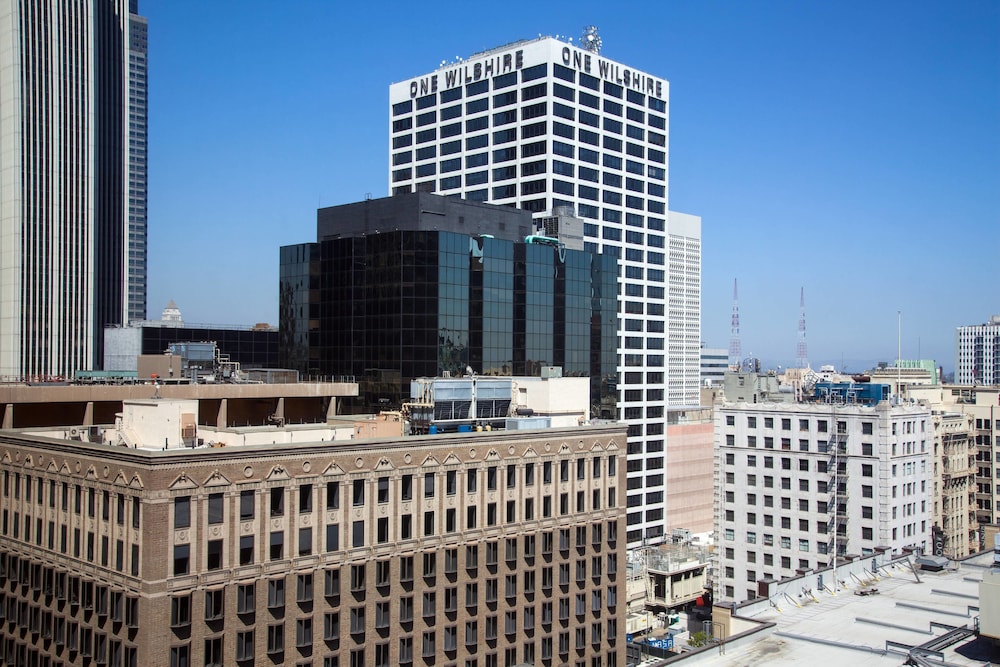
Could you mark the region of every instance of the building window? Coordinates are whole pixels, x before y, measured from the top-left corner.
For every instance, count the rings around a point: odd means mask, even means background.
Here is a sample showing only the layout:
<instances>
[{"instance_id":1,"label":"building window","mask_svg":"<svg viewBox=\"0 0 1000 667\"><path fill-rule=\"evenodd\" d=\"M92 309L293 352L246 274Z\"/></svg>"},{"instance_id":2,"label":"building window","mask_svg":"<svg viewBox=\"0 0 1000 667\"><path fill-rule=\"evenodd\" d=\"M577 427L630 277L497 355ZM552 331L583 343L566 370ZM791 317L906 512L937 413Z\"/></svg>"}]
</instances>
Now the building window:
<instances>
[{"instance_id":1,"label":"building window","mask_svg":"<svg viewBox=\"0 0 1000 667\"><path fill-rule=\"evenodd\" d=\"M312 501L312 494L313 486L310 484L304 484L299 487L299 513L307 513L311 512L313 508Z\"/></svg>"},{"instance_id":2,"label":"building window","mask_svg":"<svg viewBox=\"0 0 1000 667\"><path fill-rule=\"evenodd\" d=\"M309 574L300 574L296 576L297 584L297 588L296 601L301 604L310 603L313 601L313 576L310 572Z\"/></svg>"},{"instance_id":3,"label":"building window","mask_svg":"<svg viewBox=\"0 0 1000 667\"><path fill-rule=\"evenodd\" d=\"M353 635L360 635L365 633L365 608L361 606L359 607L352 607L350 611L350 633Z\"/></svg>"},{"instance_id":4,"label":"building window","mask_svg":"<svg viewBox=\"0 0 1000 667\"><path fill-rule=\"evenodd\" d=\"M339 569L332 569L328 570L325 570L324 581L324 597L335 599L340 597L340 588L341 584L340 571Z\"/></svg>"},{"instance_id":5,"label":"building window","mask_svg":"<svg viewBox=\"0 0 1000 667\"><path fill-rule=\"evenodd\" d=\"M365 523L362 519L361 521L354 521L352 525L352 547L363 547L365 544Z\"/></svg>"},{"instance_id":6,"label":"building window","mask_svg":"<svg viewBox=\"0 0 1000 667\"><path fill-rule=\"evenodd\" d=\"M252 490L245 490L240 493L240 521L251 520L255 517L255 492Z\"/></svg>"},{"instance_id":7,"label":"building window","mask_svg":"<svg viewBox=\"0 0 1000 667\"><path fill-rule=\"evenodd\" d=\"M224 663L223 658L223 637L215 637L204 640L204 661L205 667L222 667Z\"/></svg>"},{"instance_id":8,"label":"building window","mask_svg":"<svg viewBox=\"0 0 1000 667\"><path fill-rule=\"evenodd\" d=\"M283 516L284 514L284 487L276 487L271 489L270 504L270 513L272 517Z\"/></svg>"},{"instance_id":9,"label":"building window","mask_svg":"<svg viewBox=\"0 0 1000 667\"><path fill-rule=\"evenodd\" d=\"M279 609L284 607L285 603L285 583L284 578L268 579L268 590L267 607L270 609Z\"/></svg>"},{"instance_id":10,"label":"building window","mask_svg":"<svg viewBox=\"0 0 1000 667\"><path fill-rule=\"evenodd\" d=\"M190 646L186 644L179 646L174 646L170 648L170 667L190 667ZM86 656L90 655L90 646L81 646L81 655ZM83 644L89 643L84 640Z\"/></svg>"},{"instance_id":11,"label":"building window","mask_svg":"<svg viewBox=\"0 0 1000 667\"><path fill-rule=\"evenodd\" d=\"M254 535L244 535L240 536L239 559L239 565L248 565L254 562Z\"/></svg>"},{"instance_id":12,"label":"building window","mask_svg":"<svg viewBox=\"0 0 1000 667\"><path fill-rule=\"evenodd\" d=\"M296 621L296 646L301 649L306 649L311 647L313 641L312 630L312 618L303 618Z\"/></svg>"},{"instance_id":13,"label":"building window","mask_svg":"<svg viewBox=\"0 0 1000 667\"><path fill-rule=\"evenodd\" d=\"M350 570L351 576L351 592L363 592L365 589L366 569L366 565L362 563L357 565L352 565Z\"/></svg>"},{"instance_id":14,"label":"building window","mask_svg":"<svg viewBox=\"0 0 1000 667\"><path fill-rule=\"evenodd\" d=\"M270 533L270 548L269 550L270 560L281 560L283 557L283 551L284 533L281 531L275 531Z\"/></svg>"},{"instance_id":15,"label":"building window","mask_svg":"<svg viewBox=\"0 0 1000 667\"><path fill-rule=\"evenodd\" d=\"M209 540L207 546L206 570L216 570L222 567L223 540Z\"/></svg>"},{"instance_id":16,"label":"building window","mask_svg":"<svg viewBox=\"0 0 1000 667\"><path fill-rule=\"evenodd\" d=\"M224 589L206 591L205 596L205 611L204 613L206 621L212 621L221 619L224 615L224 599L225 593Z\"/></svg>"},{"instance_id":17,"label":"building window","mask_svg":"<svg viewBox=\"0 0 1000 667\"><path fill-rule=\"evenodd\" d=\"M327 490L326 507L328 510L339 509L340 505L340 481L332 481L327 483Z\"/></svg>"},{"instance_id":18,"label":"building window","mask_svg":"<svg viewBox=\"0 0 1000 667\"><path fill-rule=\"evenodd\" d=\"M399 599L399 622L402 624L410 624L413 620L413 596L406 596Z\"/></svg>"},{"instance_id":19,"label":"building window","mask_svg":"<svg viewBox=\"0 0 1000 667\"><path fill-rule=\"evenodd\" d=\"M339 613L333 612L324 613L324 634L323 639L327 642L334 642L339 640L340 621Z\"/></svg>"},{"instance_id":20,"label":"building window","mask_svg":"<svg viewBox=\"0 0 1000 667\"><path fill-rule=\"evenodd\" d=\"M237 591L237 614L249 614L255 612L255 583L239 585Z\"/></svg>"},{"instance_id":21,"label":"building window","mask_svg":"<svg viewBox=\"0 0 1000 667\"><path fill-rule=\"evenodd\" d=\"M183 496L174 498L174 529L190 527L190 496Z\"/></svg>"},{"instance_id":22,"label":"building window","mask_svg":"<svg viewBox=\"0 0 1000 667\"><path fill-rule=\"evenodd\" d=\"M299 539L298 556L312 555L312 527L301 527L299 530Z\"/></svg>"},{"instance_id":23,"label":"building window","mask_svg":"<svg viewBox=\"0 0 1000 667\"><path fill-rule=\"evenodd\" d=\"M284 651L284 623L268 624L267 631L267 652L270 656Z\"/></svg>"},{"instance_id":24,"label":"building window","mask_svg":"<svg viewBox=\"0 0 1000 667\"><path fill-rule=\"evenodd\" d=\"M208 501L208 522L210 525L217 524L221 524L223 521L223 493L215 493L209 494Z\"/></svg>"},{"instance_id":25,"label":"building window","mask_svg":"<svg viewBox=\"0 0 1000 667\"><path fill-rule=\"evenodd\" d=\"M190 566L190 544L174 545L174 554L173 573L175 576L188 574Z\"/></svg>"},{"instance_id":26,"label":"building window","mask_svg":"<svg viewBox=\"0 0 1000 667\"><path fill-rule=\"evenodd\" d=\"M170 624L171 628L180 628L189 626L191 623L191 597L189 593L188 595L171 597L171 611Z\"/></svg>"}]
</instances>

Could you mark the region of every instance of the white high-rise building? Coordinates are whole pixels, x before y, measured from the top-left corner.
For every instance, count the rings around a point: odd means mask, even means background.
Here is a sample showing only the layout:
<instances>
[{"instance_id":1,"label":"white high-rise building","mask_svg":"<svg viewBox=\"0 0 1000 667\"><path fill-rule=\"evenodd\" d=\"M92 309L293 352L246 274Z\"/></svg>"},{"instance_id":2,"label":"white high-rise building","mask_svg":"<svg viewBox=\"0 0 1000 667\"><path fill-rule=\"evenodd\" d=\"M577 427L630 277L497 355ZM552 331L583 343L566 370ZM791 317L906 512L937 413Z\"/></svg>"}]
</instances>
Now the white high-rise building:
<instances>
[{"instance_id":1,"label":"white high-rise building","mask_svg":"<svg viewBox=\"0 0 1000 667\"><path fill-rule=\"evenodd\" d=\"M849 555L866 556L881 552L898 554L907 548L930 552L933 517L933 427L930 407L912 404L894 406L886 399L868 404L817 402L787 403L726 402L715 407L717 569L715 575L715 600L740 601L757 597L759 580L781 580L805 571L834 566L834 559Z\"/></svg>"},{"instance_id":2,"label":"white high-rise building","mask_svg":"<svg viewBox=\"0 0 1000 667\"><path fill-rule=\"evenodd\" d=\"M665 513L664 456L667 408L699 404L701 220L693 216L668 211L668 158L669 82L552 37L517 42L446 64L431 73L390 85L390 192L426 191L526 209L540 217L572 210L583 222L585 248L616 256L620 259L619 415L629 423L628 543L662 539Z\"/></svg>"},{"instance_id":3,"label":"white high-rise building","mask_svg":"<svg viewBox=\"0 0 1000 667\"><path fill-rule=\"evenodd\" d=\"M144 319L146 294L146 19L138 15L137 0L0 0L0 377L67 376L100 363L103 327L126 324L129 319Z\"/></svg>"},{"instance_id":4,"label":"white high-rise building","mask_svg":"<svg viewBox=\"0 0 1000 667\"><path fill-rule=\"evenodd\" d=\"M988 323L958 327L956 333L956 350L955 383L966 385L987 385L1000 384L1000 315L992 315Z\"/></svg>"}]
</instances>

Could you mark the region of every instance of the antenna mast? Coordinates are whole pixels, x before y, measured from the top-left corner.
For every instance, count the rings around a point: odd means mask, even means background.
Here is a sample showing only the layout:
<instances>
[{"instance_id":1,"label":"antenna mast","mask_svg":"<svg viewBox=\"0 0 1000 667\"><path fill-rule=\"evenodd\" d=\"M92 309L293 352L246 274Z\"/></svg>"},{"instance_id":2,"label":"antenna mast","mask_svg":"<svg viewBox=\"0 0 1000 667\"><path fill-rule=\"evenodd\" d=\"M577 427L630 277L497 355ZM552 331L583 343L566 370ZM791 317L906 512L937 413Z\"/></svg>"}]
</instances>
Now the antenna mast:
<instances>
[{"instance_id":1,"label":"antenna mast","mask_svg":"<svg viewBox=\"0 0 1000 667\"><path fill-rule=\"evenodd\" d=\"M731 327L731 338L729 348L729 365L732 370L739 370L741 363L741 346L739 328L739 317L738 296L737 281L734 277L733 300Z\"/></svg>"},{"instance_id":2,"label":"antenna mast","mask_svg":"<svg viewBox=\"0 0 1000 667\"><path fill-rule=\"evenodd\" d=\"M797 366L804 369L809 367L807 351L806 336L805 311L804 294L804 287L800 287L800 315L798 327L797 360Z\"/></svg>"},{"instance_id":3,"label":"antenna mast","mask_svg":"<svg viewBox=\"0 0 1000 667\"><path fill-rule=\"evenodd\" d=\"M600 53L602 46L602 41L598 33L598 28L592 24L584 27L580 41L581 47L585 50L596 54Z\"/></svg>"}]
</instances>

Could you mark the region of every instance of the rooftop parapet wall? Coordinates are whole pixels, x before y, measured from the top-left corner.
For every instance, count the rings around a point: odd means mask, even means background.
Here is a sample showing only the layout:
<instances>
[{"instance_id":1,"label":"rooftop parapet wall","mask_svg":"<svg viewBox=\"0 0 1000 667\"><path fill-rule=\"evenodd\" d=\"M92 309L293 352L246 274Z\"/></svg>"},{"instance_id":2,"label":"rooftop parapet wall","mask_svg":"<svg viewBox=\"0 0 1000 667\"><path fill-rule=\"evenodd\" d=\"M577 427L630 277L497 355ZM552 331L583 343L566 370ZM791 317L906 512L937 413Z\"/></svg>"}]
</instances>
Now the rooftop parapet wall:
<instances>
[{"instance_id":1,"label":"rooftop parapet wall","mask_svg":"<svg viewBox=\"0 0 1000 667\"><path fill-rule=\"evenodd\" d=\"M779 581L767 582L758 582L759 588L767 594L734 606L734 614L743 617L750 617L774 607L779 609L790 604L796 604L810 596L851 589L863 588L873 583L890 572L898 574L911 570L914 556L906 555L894 558L883 554L863 557L850 556L835 567L823 568Z\"/></svg>"}]
</instances>

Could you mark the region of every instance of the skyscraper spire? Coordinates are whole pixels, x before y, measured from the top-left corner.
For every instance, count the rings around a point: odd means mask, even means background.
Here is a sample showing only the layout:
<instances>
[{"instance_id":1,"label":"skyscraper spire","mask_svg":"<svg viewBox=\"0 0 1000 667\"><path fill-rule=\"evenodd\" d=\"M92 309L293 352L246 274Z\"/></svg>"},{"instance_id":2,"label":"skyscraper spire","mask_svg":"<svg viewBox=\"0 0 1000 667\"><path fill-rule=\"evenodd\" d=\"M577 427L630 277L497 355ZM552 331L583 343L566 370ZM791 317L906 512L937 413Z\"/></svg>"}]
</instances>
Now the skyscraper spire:
<instances>
[{"instance_id":1,"label":"skyscraper spire","mask_svg":"<svg viewBox=\"0 0 1000 667\"><path fill-rule=\"evenodd\" d=\"M805 314L804 291L804 286L800 290L800 315L798 327L797 360L797 366L800 368L807 368L809 365L807 352Z\"/></svg>"},{"instance_id":2,"label":"skyscraper spire","mask_svg":"<svg viewBox=\"0 0 1000 667\"><path fill-rule=\"evenodd\" d=\"M729 348L729 364L731 369L739 369L741 362L741 346L739 328L739 317L738 296L737 281L734 277L733 300L731 326L731 338Z\"/></svg>"}]
</instances>

